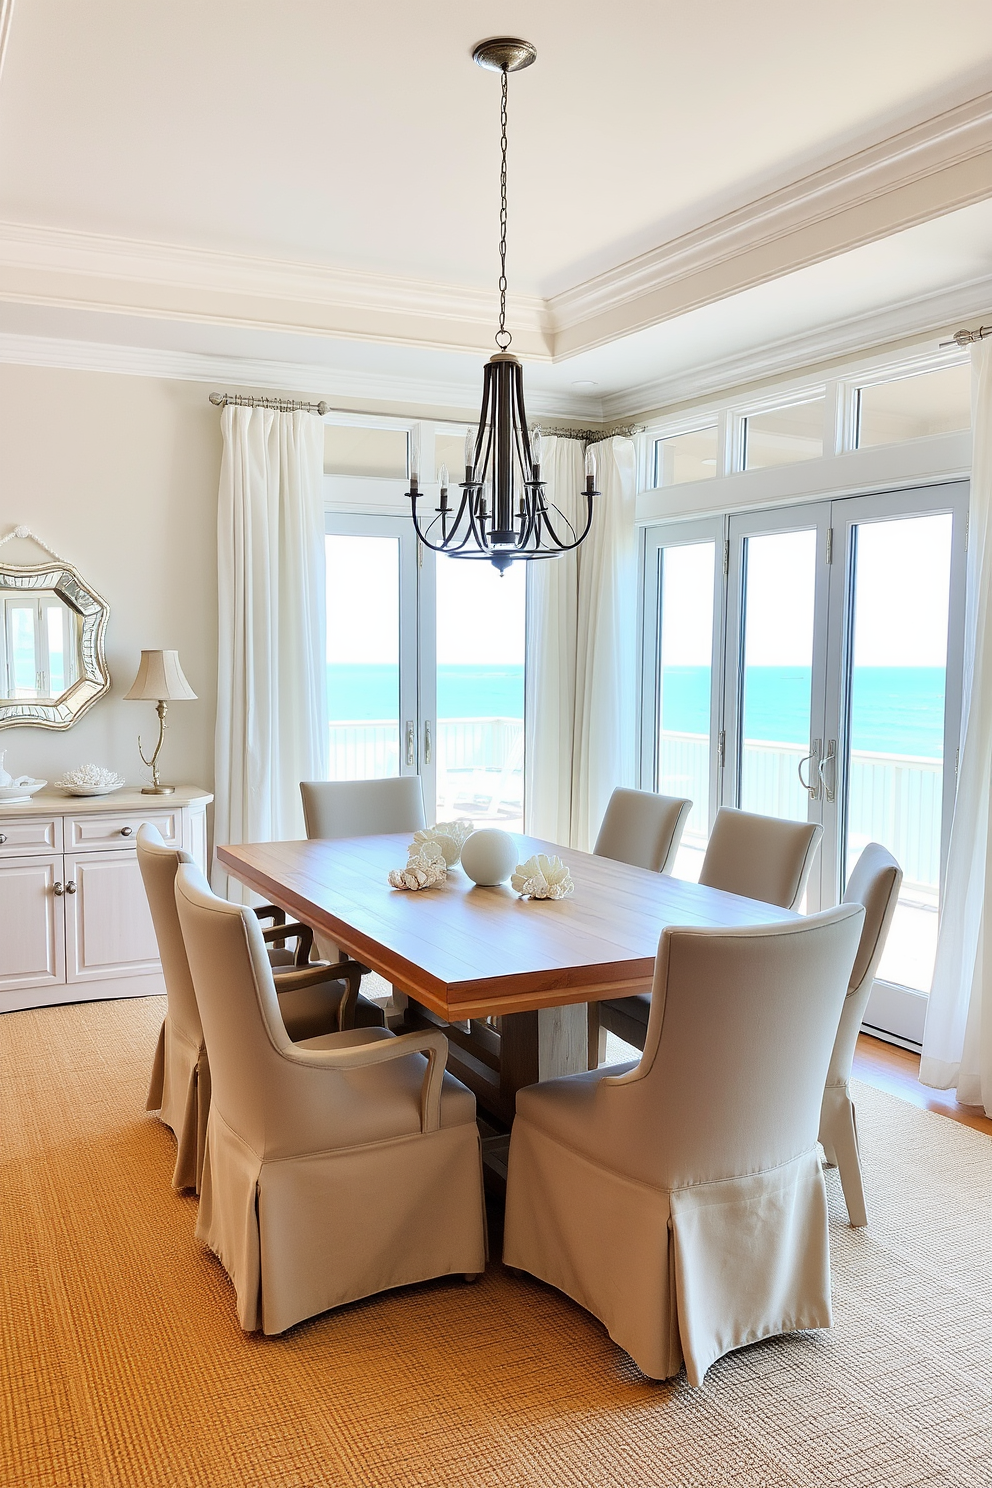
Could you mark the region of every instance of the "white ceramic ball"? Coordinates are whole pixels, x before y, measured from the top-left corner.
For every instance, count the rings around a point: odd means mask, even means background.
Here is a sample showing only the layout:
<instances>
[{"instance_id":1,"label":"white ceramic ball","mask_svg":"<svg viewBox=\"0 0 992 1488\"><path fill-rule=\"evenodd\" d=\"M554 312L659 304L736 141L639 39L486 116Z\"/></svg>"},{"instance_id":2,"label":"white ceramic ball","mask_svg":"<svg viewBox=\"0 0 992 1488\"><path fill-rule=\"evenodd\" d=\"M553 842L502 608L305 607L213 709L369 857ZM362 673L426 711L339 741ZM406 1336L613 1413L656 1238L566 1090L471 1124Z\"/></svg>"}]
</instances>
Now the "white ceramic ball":
<instances>
[{"instance_id":1,"label":"white ceramic ball","mask_svg":"<svg viewBox=\"0 0 992 1488\"><path fill-rule=\"evenodd\" d=\"M508 880L516 867L518 859L518 847L514 838L502 829L486 828L475 831L466 839L461 851L461 863L465 874L479 886L495 886Z\"/></svg>"}]
</instances>

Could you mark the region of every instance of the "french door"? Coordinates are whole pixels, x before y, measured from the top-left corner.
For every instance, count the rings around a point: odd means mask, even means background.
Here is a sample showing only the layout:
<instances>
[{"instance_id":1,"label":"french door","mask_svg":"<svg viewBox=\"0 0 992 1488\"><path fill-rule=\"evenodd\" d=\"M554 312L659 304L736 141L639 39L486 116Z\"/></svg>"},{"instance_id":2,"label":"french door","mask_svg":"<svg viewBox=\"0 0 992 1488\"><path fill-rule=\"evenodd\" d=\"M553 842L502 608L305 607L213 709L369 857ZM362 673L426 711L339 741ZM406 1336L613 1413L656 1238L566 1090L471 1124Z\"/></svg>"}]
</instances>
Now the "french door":
<instances>
[{"instance_id":1,"label":"french door","mask_svg":"<svg viewBox=\"0 0 992 1488\"><path fill-rule=\"evenodd\" d=\"M953 484L651 528L645 538L642 784L669 794L688 795L696 802L676 872L694 877L717 804L821 824L823 836L803 907L811 911L838 902L854 863L868 840L883 842L905 871L900 901L865 1020L867 1025L908 1044L920 1043L933 965L939 903L954 794L961 698L967 486Z\"/></svg>"},{"instance_id":2,"label":"french door","mask_svg":"<svg viewBox=\"0 0 992 1488\"><path fill-rule=\"evenodd\" d=\"M355 779L419 773L422 777L427 815L433 820L460 817L522 831L523 799L525 594L523 564L500 576L490 564L439 557L419 546L409 518L389 515L328 514L326 539L329 732L328 778Z\"/></svg>"}]
</instances>

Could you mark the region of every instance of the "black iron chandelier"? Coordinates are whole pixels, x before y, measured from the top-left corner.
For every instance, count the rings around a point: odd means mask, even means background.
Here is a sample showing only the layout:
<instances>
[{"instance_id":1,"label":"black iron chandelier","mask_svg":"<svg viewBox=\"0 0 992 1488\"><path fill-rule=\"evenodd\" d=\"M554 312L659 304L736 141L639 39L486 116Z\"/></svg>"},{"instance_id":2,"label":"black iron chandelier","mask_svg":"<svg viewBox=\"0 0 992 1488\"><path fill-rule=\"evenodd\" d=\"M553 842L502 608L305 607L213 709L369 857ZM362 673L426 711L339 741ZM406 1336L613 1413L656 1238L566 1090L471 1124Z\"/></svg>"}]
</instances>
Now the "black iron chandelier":
<instances>
[{"instance_id":1,"label":"black iron chandelier","mask_svg":"<svg viewBox=\"0 0 992 1488\"><path fill-rule=\"evenodd\" d=\"M409 498L418 539L431 550L457 558L490 560L501 573L514 561L552 558L578 547L590 531L595 495L595 456L587 450L585 467L584 514L575 525L553 503L549 505L541 475L541 436L529 430L524 402L522 365L508 350L513 337L506 327L507 125L508 73L530 66L537 58L534 45L515 38L492 38L477 45L472 56L481 67L501 72L501 167L499 327L494 338L499 349L485 366L481 412L477 430L466 434L465 479L455 487L461 494L449 502L448 470L443 465L438 473L440 497L432 518L424 524L418 512L418 501L423 499L416 470L411 471Z\"/></svg>"}]
</instances>

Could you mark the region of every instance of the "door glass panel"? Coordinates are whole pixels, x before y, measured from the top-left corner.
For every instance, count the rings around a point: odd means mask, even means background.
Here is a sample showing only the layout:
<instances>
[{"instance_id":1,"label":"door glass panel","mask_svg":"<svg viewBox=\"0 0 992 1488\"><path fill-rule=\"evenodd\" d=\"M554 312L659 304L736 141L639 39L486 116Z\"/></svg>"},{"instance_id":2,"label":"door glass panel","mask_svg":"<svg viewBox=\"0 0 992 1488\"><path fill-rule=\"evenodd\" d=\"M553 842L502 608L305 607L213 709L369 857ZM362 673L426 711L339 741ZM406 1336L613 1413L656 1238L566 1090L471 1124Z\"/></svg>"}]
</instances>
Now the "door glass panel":
<instances>
[{"instance_id":1,"label":"door glass panel","mask_svg":"<svg viewBox=\"0 0 992 1488\"><path fill-rule=\"evenodd\" d=\"M811 529L746 538L744 555L743 660L741 681L739 803L741 809L796 820L807 820L809 799L799 780L798 765L809 750L816 564L816 530Z\"/></svg>"},{"instance_id":2,"label":"door glass panel","mask_svg":"<svg viewBox=\"0 0 992 1488\"><path fill-rule=\"evenodd\" d=\"M464 817L521 832L523 815L525 605L525 564L512 565L502 576L490 563L438 557L436 568L437 715L433 745L436 768L437 820Z\"/></svg>"},{"instance_id":3,"label":"door glass panel","mask_svg":"<svg viewBox=\"0 0 992 1488\"><path fill-rule=\"evenodd\" d=\"M859 524L854 530L854 574L845 871L848 876L867 842L878 841L893 853L905 873L899 903L878 973L885 980L929 992L936 946L939 899L945 691L952 523L950 513Z\"/></svg>"},{"instance_id":4,"label":"door glass panel","mask_svg":"<svg viewBox=\"0 0 992 1488\"><path fill-rule=\"evenodd\" d=\"M330 724L328 778L340 780L380 778L399 774L399 645L399 541L392 537L327 534L326 541L327 629L327 681Z\"/></svg>"},{"instance_id":5,"label":"door glass panel","mask_svg":"<svg viewBox=\"0 0 992 1488\"><path fill-rule=\"evenodd\" d=\"M41 695L40 688L43 664L39 651L36 632L37 604L33 601L28 604L8 602L7 612L8 622L8 645L11 673L7 696L17 699L32 699Z\"/></svg>"},{"instance_id":6,"label":"door glass panel","mask_svg":"<svg viewBox=\"0 0 992 1488\"><path fill-rule=\"evenodd\" d=\"M711 541L662 548L659 552L660 635L657 791L667 795L692 799L693 803L673 870L678 877L697 880L710 827L709 812L710 743L715 544Z\"/></svg>"}]
</instances>

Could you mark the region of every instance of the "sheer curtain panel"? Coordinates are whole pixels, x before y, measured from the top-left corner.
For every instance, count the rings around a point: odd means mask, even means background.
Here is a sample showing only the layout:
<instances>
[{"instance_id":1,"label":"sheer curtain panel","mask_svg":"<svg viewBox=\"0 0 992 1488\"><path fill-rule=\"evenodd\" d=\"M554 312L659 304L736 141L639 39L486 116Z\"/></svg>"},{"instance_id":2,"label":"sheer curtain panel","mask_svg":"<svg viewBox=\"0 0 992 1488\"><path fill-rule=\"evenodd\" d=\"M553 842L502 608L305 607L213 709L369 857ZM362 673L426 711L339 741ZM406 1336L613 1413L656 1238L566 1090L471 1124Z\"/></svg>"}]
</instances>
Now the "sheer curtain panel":
<instances>
[{"instance_id":1,"label":"sheer curtain panel","mask_svg":"<svg viewBox=\"0 0 992 1488\"><path fill-rule=\"evenodd\" d=\"M217 725L215 739L215 843L297 839L305 835L298 782L326 775L327 730L322 422L313 414L228 406L222 412L223 451L218 504L219 628ZM216 864L211 878L218 893L248 897Z\"/></svg>"},{"instance_id":2,"label":"sheer curtain panel","mask_svg":"<svg viewBox=\"0 0 992 1488\"><path fill-rule=\"evenodd\" d=\"M981 1105L992 1115L992 853L990 849L990 787L992 772L992 341L973 345L973 463L970 500L965 633L963 725L955 809L952 823L933 984L929 999L920 1076L923 1083L938 1088L954 1088L961 1103Z\"/></svg>"},{"instance_id":3,"label":"sheer curtain panel","mask_svg":"<svg viewBox=\"0 0 992 1488\"><path fill-rule=\"evenodd\" d=\"M599 490L591 533L575 553L528 565L526 799L528 832L589 851L614 787L635 784L637 543L634 523L635 459L632 440L614 437L595 444ZM578 440L547 438L545 465L548 498L577 526L582 512L584 445Z\"/></svg>"}]
</instances>

